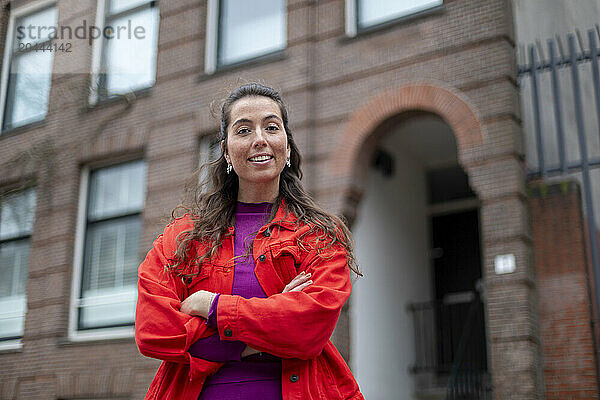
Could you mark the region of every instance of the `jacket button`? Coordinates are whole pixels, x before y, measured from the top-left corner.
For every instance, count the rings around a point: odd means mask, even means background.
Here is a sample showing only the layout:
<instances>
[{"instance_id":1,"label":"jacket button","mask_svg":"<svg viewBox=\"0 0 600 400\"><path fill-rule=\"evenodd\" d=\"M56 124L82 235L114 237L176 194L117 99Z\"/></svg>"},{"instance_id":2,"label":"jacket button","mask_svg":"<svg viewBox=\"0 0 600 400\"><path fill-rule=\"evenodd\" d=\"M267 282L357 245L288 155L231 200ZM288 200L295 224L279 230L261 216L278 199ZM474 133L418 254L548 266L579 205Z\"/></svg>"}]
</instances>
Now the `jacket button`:
<instances>
[{"instance_id":1,"label":"jacket button","mask_svg":"<svg viewBox=\"0 0 600 400\"><path fill-rule=\"evenodd\" d=\"M268 228L267 230L264 231L264 236L268 237L270 236L270 232Z\"/></svg>"},{"instance_id":2,"label":"jacket button","mask_svg":"<svg viewBox=\"0 0 600 400\"><path fill-rule=\"evenodd\" d=\"M262 262L264 262L266 260L266 256L263 254L259 256L259 260Z\"/></svg>"},{"instance_id":3,"label":"jacket button","mask_svg":"<svg viewBox=\"0 0 600 400\"><path fill-rule=\"evenodd\" d=\"M230 337L232 336L232 332L231 329L227 328L224 330L224 334L226 337Z\"/></svg>"},{"instance_id":4,"label":"jacket button","mask_svg":"<svg viewBox=\"0 0 600 400\"><path fill-rule=\"evenodd\" d=\"M296 374L292 374L290 377L290 381L293 383L297 382L299 379L298 375Z\"/></svg>"}]
</instances>

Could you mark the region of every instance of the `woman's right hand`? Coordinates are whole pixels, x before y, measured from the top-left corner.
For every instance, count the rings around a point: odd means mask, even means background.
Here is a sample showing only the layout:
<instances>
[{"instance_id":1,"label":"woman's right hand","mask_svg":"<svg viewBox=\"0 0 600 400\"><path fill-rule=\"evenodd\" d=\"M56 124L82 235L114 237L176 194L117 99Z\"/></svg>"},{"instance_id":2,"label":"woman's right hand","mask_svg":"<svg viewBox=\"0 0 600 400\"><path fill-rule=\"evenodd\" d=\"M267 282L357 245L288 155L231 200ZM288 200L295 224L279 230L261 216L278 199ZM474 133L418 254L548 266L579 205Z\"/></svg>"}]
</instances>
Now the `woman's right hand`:
<instances>
[{"instance_id":1,"label":"woman's right hand","mask_svg":"<svg viewBox=\"0 0 600 400\"><path fill-rule=\"evenodd\" d=\"M312 283L312 280L310 280L311 275L310 273L306 273L303 271L299 274L288 283L283 290L282 293L297 291L301 291Z\"/></svg>"},{"instance_id":2,"label":"woman's right hand","mask_svg":"<svg viewBox=\"0 0 600 400\"><path fill-rule=\"evenodd\" d=\"M283 290L282 293L298 291L301 291L312 283L312 280L310 280L311 274L303 271L299 274L288 283ZM251 346L247 346L244 350L241 355L242 358L254 354L259 353L259 351L250 347Z\"/></svg>"},{"instance_id":3,"label":"woman's right hand","mask_svg":"<svg viewBox=\"0 0 600 400\"><path fill-rule=\"evenodd\" d=\"M246 346L242 353L241 354L241 358L247 357L248 356L254 354L260 353L259 351L255 349L250 347L251 346Z\"/></svg>"}]
</instances>

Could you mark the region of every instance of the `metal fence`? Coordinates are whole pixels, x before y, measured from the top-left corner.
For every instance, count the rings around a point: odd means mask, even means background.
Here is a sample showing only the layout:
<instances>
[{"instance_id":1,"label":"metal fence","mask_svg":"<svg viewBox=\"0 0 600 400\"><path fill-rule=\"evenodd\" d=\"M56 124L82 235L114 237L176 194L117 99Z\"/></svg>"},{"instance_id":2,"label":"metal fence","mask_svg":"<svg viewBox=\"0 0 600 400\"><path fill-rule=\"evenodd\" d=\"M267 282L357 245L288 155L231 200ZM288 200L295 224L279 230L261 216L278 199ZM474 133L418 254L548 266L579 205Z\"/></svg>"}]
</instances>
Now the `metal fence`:
<instances>
[{"instance_id":1,"label":"metal fence","mask_svg":"<svg viewBox=\"0 0 600 400\"><path fill-rule=\"evenodd\" d=\"M598 63L600 30L597 24L595 29L590 29L585 36L578 32L566 36L566 46L560 36L546 40L546 47L540 42L519 48L518 82L520 87L527 148L528 179L540 178L544 180L562 179L569 177L579 179L583 193L583 198L594 277L595 287L600 289L600 264L597 233L600 192L600 80ZM595 290L595 302L600 305L600 290ZM596 315L596 323L600 318Z\"/></svg>"}]
</instances>

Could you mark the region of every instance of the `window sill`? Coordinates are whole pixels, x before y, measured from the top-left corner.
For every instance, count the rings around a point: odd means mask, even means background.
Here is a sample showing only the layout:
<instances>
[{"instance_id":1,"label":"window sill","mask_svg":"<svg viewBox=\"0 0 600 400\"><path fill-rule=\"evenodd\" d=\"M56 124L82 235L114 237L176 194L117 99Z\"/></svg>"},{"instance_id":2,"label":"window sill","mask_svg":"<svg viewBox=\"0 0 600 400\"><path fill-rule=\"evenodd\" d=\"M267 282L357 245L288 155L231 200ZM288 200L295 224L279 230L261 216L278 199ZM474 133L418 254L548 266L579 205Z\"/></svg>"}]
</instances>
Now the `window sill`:
<instances>
[{"instance_id":1,"label":"window sill","mask_svg":"<svg viewBox=\"0 0 600 400\"><path fill-rule=\"evenodd\" d=\"M445 4L437 6L413 13L405 15L386 21L374 25L363 27L357 27L357 33L353 36L346 35L338 40L342 43L347 43L396 28L403 25L414 22L420 19L442 14L446 13Z\"/></svg>"},{"instance_id":2,"label":"window sill","mask_svg":"<svg viewBox=\"0 0 600 400\"><path fill-rule=\"evenodd\" d=\"M204 73L199 76L198 82L209 80L215 77L239 70L245 69L284 60L288 58L288 56L285 49L283 49L256 57L226 65L218 66L215 72L210 74Z\"/></svg>"},{"instance_id":3,"label":"window sill","mask_svg":"<svg viewBox=\"0 0 600 400\"><path fill-rule=\"evenodd\" d=\"M0 354L11 353L21 352L23 347L22 339L16 339L12 340L8 340L0 342Z\"/></svg>"},{"instance_id":4,"label":"window sill","mask_svg":"<svg viewBox=\"0 0 600 400\"><path fill-rule=\"evenodd\" d=\"M128 106L134 103L139 99L149 97L151 96L154 88L153 86L142 88L124 94L116 95L105 97L98 98L93 104L88 101L84 111L91 111L95 109L106 107L116 104L120 103L124 103L128 105Z\"/></svg>"},{"instance_id":5,"label":"window sill","mask_svg":"<svg viewBox=\"0 0 600 400\"><path fill-rule=\"evenodd\" d=\"M42 119L36 120L23 125L7 129L0 132L0 139L11 136L19 134L26 131L35 129L44 126L46 123L46 118Z\"/></svg>"},{"instance_id":6,"label":"window sill","mask_svg":"<svg viewBox=\"0 0 600 400\"><path fill-rule=\"evenodd\" d=\"M134 328L132 325L127 327L109 328L102 328L90 330L73 332L66 338L62 338L57 341L60 346L76 345L79 344L86 344L105 343L106 341L130 342L134 339Z\"/></svg>"}]
</instances>

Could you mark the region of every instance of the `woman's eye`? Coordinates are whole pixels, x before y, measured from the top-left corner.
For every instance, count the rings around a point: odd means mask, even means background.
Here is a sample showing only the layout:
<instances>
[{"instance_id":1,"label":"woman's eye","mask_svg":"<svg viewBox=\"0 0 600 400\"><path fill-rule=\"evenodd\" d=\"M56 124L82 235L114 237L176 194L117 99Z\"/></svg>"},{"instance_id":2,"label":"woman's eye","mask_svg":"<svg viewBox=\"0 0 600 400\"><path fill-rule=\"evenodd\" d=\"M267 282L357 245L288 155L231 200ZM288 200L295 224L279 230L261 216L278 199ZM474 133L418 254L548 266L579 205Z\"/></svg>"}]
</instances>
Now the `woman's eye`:
<instances>
[{"instance_id":1,"label":"woman's eye","mask_svg":"<svg viewBox=\"0 0 600 400\"><path fill-rule=\"evenodd\" d=\"M241 128L237 130L237 134L242 134L246 133L250 131L248 128Z\"/></svg>"},{"instance_id":2,"label":"woman's eye","mask_svg":"<svg viewBox=\"0 0 600 400\"><path fill-rule=\"evenodd\" d=\"M270 125L266 128L269 130L279 130L279 127L276 125Z\"/></svg>"}]
</instances>

